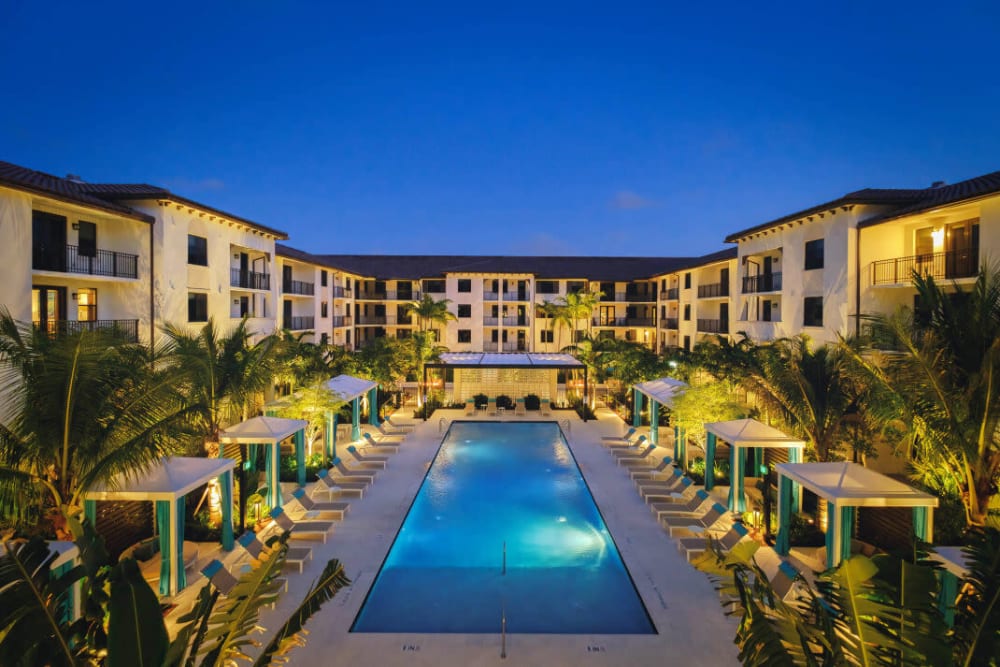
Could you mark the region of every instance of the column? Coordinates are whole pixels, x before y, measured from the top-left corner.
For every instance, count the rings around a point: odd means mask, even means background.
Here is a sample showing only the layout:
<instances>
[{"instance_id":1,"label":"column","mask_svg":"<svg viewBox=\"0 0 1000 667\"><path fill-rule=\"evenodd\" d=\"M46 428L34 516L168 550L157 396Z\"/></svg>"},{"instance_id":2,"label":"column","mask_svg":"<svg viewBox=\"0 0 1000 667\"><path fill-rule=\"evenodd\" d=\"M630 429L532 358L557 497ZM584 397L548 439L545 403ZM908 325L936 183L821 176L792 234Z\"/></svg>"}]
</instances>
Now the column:
<instances>
[{"instance_id":1,"label":"column","mask_svg":"<svg viewBox=\"0 0 1000 667\"><path fill-rule=\"evenodd\" d=\"M186 580L185 565L183 553L185 512L185 498L182 496L170 504L173 516L171 535L174 547L173 554L173 587L172 594L176 594L186 587Z\"/></svg>"},{"instance_id":2,"label":"column","mask_svg":"<svg viewBox=\"0 0 1000 667\"><path fill-rule=\"evenodd\" d=\"M161 556L159 591L159 595L170 595L172 580L172 559L173 547L171 537L172 516L171 501L155 501L155 509L158 538L158 545Z\"/></svg>"},{"instance_id":3,"label":"column","mask_svg":"<svg viewBox=\"0 0 1000 667\"><path fill-rule=\"evenodd\" d=\"M743 467L744 451L740 448L730 444L730 473L729 510L736 512L745 512L746 506L744 488L744 474Z\"/></svg>"},{"instance_id":4,"label":"column","mask_svg":"<svg viewBox=\"0 0 1000 667\"><path fill-rule=\"evenodd\" d=\"M297 482L299 487L304 487L306 483L306 467L305 444L305 437L304 430L298 430L293 436L293 440L296 458Z\"/></svg>"},{"instance_id":5,"label":"column","mask_svg":"<svg viewBox=\"0 0 1000 667\"><path fill-rule=\"evenodd\" d=\"M659 412L659 403L651 398L650 400L650 442L655 445L659 444L658 432Z\"/></svg>"},{"instance_id":6,"label":"column","mask_svg":"<svg viewBox=\"0 0 1000 667\"><path fill-rule=\"evenodd\" d=\"M225 551L232 551L234 544L234 535L232 515L233 499L233 477L231 469L219 476L219 480L222 511L222 531L221 540L222 546Z\"/></svg>"},{"instance_id":7,"label":"column","mask_svg":"<svg viewBox=\"0 0 1000 667\"><path fill-rule=\"evenodd\" d=\"M378 412L378 387L374 386L368 393L369 412L369 421L371 425L378 427L380 423Z\"/></svg>"},{"instance_id":8,"label":"column","mask_svg":"<svg viewBox=\"0 0 1000 667\"><path fill-rule=\"evenodd\" d=\"M793 484L792 480L784 476L778 471L778 528L775 549L778 554L783 556L789 553L790 544L789 537L791 520L791 516Z\"/></svg>"},{"instance_id":9,"label":"column","mask_svg":"<svg viewBox=\"0 0 1000 667\"><path fill-rule=\"evenodd\" d=\"M632 390L634 394L633 417L633 427L637 428L641 426L642 421L641 414L642 410L643 394L637 389Z\"/></svg>"},{"instance_id":10,"label":"column","mask_svg":"<svg viewBox=\"0 0 1000 667\"><path fill-rule=\"evenodd\" d=\"M839 564L839 557L841 550L841 514L835 503L827 500L827 522L825 546L826 546L826 564L827 568L832 568Z\"/></svg>"},{"instance_id":11,"label":"column","mask_svg":"<svg viewBox=\"0 0 1000 667\"><path fill-rule=\"evenodd\" d=\"M280 485L280 443L272 442L266 444L265 459L266 477L268 481L268 504L270 508L274 509L282 506L282 497Z\"/></svg>"},{"instance_id":12,"label":"column","mask_svg":"<svg viewBox=\"0 0 1000 667\"><path fill-rule=\"evenodd\" d=\"M922 542L929 543L933 543L933 507L912 507L914 535Z\"/></svg>"},{"instance_id":13,"label":"column","mask_svg":"<svg viewBox=\"0 0 1000 667\"><path fill-rule=\"evenodd\" d=\"M716 449L716 435L712 433L707 433L705 459L705 464L704 468L705 472L704 489L710 492L714 487L714 461Z\"/></svg>"},{"instance_id":14,"label":"column","mask_svg":"<svg viewBox=\"0 0 1000 667\"><path fill-rule=\"evenodd\" d=\"M791 504L795 512L801 512L801 494L798 483L792 486ZM802 448L794 447L788 450L789 463L798 463L802 462L802 456L803 452Z\"/></svg>"},{"instance_id":15,"label":"column","mask_svg":"<svg viewBox=\"0 0 1000 667\"><path fill-rule=\"evenodd\" d=\"M673 455L674 461L678 463L681 462L680 449L680 431L679 427L675 425L673 428L674 440L674 453Z\"/></svg>"},{"instance_id":16,"label":"column","mask_svg":"<svg viewBox=\"0 0 1000 667\"><path fill-rule=\"evenodd\" d=\"M840 546L838 563L843 560L849 559L851 555L851 549L854 532L855 519L856 515L856 507L852 506L845 506L840 509Z\"/></svg>"},{"instance_id":17,"label":"column","mask_svg":"<svg viewBox=\"0 0 1000 667\"><path fill-rule=\"evenodd\" d=\"M352 441L358 441L361 439L360 420L360 396L353 399L352 408Z\"/></svg>"}]
</instances>

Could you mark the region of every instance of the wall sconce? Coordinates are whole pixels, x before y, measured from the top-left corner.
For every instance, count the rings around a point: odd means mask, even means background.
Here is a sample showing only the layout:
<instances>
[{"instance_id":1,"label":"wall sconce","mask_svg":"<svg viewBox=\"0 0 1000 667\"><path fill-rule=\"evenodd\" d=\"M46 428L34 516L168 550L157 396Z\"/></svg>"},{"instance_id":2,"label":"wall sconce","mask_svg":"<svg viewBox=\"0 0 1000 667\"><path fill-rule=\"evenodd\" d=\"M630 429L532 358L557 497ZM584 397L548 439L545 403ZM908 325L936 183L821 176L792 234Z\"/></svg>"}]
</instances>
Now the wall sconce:
<instances>
[{"instance_id":1,"label":"wall sconce","mask_svg":"<svg viewBox=\"0 0 1000 667\"><path fill-rule=\"evenodd\" d=\"M936 246L942 244L944 239L944 231L941 227L936 229L932 230L931 235L933 244Z\"/></svg>"},{"instance_id":2,"label":"wall sconce","mask_svg":"<svg viewBox=\"0 0 1000 667\"><path fill-rule=\"evenodd\" d=\"M79 230L79 223L77 222L75 222L71 224L71 228L74 230Z\"/></svg>"},{"instance_id":3,"label":"wall sconce","mask_svg":"<svg viewBox=\"0 0 1000 667\"><path fill-rule=\"evenodd\" d=\"M73 300L77 300L78 296L76 292L72 292L71 295L71 299Z\"/></svg>"}]
</instances>

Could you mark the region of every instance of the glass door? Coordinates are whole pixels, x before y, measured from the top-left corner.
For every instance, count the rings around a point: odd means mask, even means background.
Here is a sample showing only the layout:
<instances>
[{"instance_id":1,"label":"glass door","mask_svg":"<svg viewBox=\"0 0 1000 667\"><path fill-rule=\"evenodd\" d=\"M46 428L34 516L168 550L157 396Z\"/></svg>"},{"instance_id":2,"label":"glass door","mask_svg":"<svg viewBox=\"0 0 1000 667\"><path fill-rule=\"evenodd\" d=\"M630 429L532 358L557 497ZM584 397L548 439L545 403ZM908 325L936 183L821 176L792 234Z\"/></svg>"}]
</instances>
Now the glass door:
<instances>
[{"instance_id":1,"label":"glass door","mask_svg":"<svg viewBox=\"0 0 1000 667\"><path fill-rule=\"evenodd\" d=\"M32 319L35 325L51 334L57 333L61 322L66 319L65 294L65 287L34 286L32 292Z\"/></svg>"}]
</instances>

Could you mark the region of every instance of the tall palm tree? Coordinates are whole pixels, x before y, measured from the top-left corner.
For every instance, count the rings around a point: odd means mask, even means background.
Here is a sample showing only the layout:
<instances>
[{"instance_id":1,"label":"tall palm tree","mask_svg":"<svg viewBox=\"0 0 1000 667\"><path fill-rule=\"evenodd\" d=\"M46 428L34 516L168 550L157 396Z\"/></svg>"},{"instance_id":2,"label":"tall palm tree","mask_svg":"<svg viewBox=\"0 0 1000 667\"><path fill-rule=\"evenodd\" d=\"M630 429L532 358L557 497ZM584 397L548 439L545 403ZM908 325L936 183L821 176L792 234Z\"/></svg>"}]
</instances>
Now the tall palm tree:
<instances>
[{"instance_id":1,"label":"tall palm tree","mask_svg":"<svg viewBox=\"0 0 1000 667\"><path fill-rule=\"evenodd\" d=\"M82 506L83 494L97 483L105 483L121 475L137 475L163 456L179 450L190 434L185 427L194 411L180 393L182 378L154 364L158 356L143 346L125 343L96 331L50 338L27 323L18 323L5 309L0 310L0 391L6 412L0 424L0 517L22 525L40 521L64 539L65 533L64 515L74 515Z\"/></svg>"},{"instance_id":2,"label":"tall palm tree","mask_svg":"<svg viewBox=\"0 0 1000 667\"><path fill-rule=\"evenodd\" d=\"M1000 341L1000 269L983 266L973 286L967 291L956 284L949 292L930 277L914 276L919 306L916 311L904 307L891 316L869 317L874 344L867 354L854 353L853 357L861 369L894 400L876 402L872 407L892 417L904 417L909 427L910 460L916 476L931 485L944 476L950 487L958 488L970 525L985 525L989 506L1000 485ZM888 343L894 350L887 355L874 348L883 347Z\"/></svg>"},{"instance_id":3,"label":"tall palm tree","mask_svg":"<svg viewBox=\"0 0 1000 667\"><path fill-rule=\"evenodd\" d=\"M405 307L409 312L417 317L418 329L422 332L427 331L435 324L443 325L458 318L447 309L452 300L448 299L435 300L430 294L424 294L421 300L408 303Z\"/></svg>"},{"instance_id":4,"label":"tall palm tree","mask_svg":"<svg viewBox=\"0 0 1000 667\"><path fill-rule=\"evenodd\" d=\"M556 301L565 309L565 313L570 322L570 326L575 342L578 322L582 319L586 322L585 328L588 336L592 328L592 317L593 310L603 295L601 291L593 291L581 292L570 292Z\"/></svg>"}]
</instances>

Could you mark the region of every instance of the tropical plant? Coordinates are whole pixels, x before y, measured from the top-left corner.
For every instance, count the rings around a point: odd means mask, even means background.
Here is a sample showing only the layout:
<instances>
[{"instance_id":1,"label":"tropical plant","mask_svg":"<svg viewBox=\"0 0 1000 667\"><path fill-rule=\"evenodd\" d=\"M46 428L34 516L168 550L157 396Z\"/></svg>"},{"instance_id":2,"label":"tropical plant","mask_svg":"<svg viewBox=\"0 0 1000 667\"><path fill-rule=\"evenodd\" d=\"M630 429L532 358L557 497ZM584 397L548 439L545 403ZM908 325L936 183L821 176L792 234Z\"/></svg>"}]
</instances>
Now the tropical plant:
<instances>
[{"instance_id":1,"label":"tropical plant","mask_svg":"<svg viewBox=\"0 0 1000 667\"><path fill-rule=\"evenodd\" d=\"M424 294L420 301L414 301L406 304L405 308L417 318L419 332L426 332L435 324L444 325L458 318L447 309L452 300L446 298L439 300L434 299L430 294Z\"/></svg>"},{"instance_id":2,"label":"tropical plant","mask_svg":"<svg viewBox=\"0 0 1000 667\"><path fill-rule=\"evenodd\" d=\"M357 372L362 376L377 382L384 388L396 388L412 371L412 355L406 348L413 343L407 343L405 339L394 338L383 336L372 340L362 347L355 353L357 361Z\"/></svg>"},{"instance_id":3,"label":"tropical plant","mask_svg":"<svg viewBox=\"0 0 1000 667\"><path fill-rule=\"evenodd\" d=\"M316 444L323 439L327 424L327 413L337 413L345 403L336 393L327 388L323 382L316 382L306 386L302 386L295 392L270 406L278 417L305 420L310 423L305 432L307 455L311 455ZM326 448L320 445L322 463L326 463Z\"/></svg>"},{"instance_id":4,"label":"tropical plant","mask_svg":"<svg viewBox=\"0 0 1000 667\"><path fill-rule=\"evenodd\" d=\"M6 409L0 429L0 520L13 522L23 528L36 524L44 533L66 538L60 507L80 511L84 493L95 485L123 476L137 475L165 455L178 451L190 435L186 426L194 411L180 393L180 378L156 365L159 355L142 346L122 343L120 339L89 331L52 338L27 323L18 323L4 310L0 312L0 401Z\"/></svg>"},{"instance_id":5,"label":"tropical plant","mask_svg":"<svg viewBox=\"0 0 1000 667\"><path fill-rule=\"evenodd\" d=\"M581 292L570 292L564 296L557 298L556 302L562 309L562 317L569 321L569 326L573 334L574 342L576 339L577 325L582 318L586 322L585 329L589 336L592 325L591 316L595 307L603 295L600 291Z\"/></svg>"},{"instance_id":6,"label":"tropical plant","mask_svg":"<svg viewBox=\"0 0 1000 667\"><path fill-rule=\"evenodd\" d=\"M274 357L274 376L277 381L287 384L292 390L296 387L327 379L334 376L330 355L330 346L315 343L305 340L312 332L293 333L286 330L282 332L275 342Z\"/></svg>"},{"instance_id":7,"label":"tropical plant","mask_svg":"<svg viewBox=\"0 0 1000 667\"><path fill-rule=\"evenodd\" d=\"M703 450L705 446L704 423L727 421L744 417L746 413L746 408L733 400L733 394L729 381L717 380L691 384L685 391L674 396L671 408L671 423L686 432L688 438L695 441Z\"/></svg>"},{"instance_id":8,"label":"tropical plant","mask_svg":"<svg viewBox=\"0 0 1000 667\"><path fill-rule=\"evenodd\" d=\"M985 525L990 505L1000 486L1000 382L1000 271L995 267L982 267L974 284L967 291L956 283L949 292L930 277L914 276L919 309L902 308L892 315L868 317L872 343L865 353L853 352L853 359L869 379L883 390L888 399L871 406L889 418L901 419L909 427L907 443L915 477L930 486L942 484L957 489L964 503L969 525Z\"/></svg>"},{"instance_id":9,"label":"tropical plant","mask_svg":"<svg viewBox=\"0 0 1000 667\"><path fill-rule=\"evenodd\" d=\"M262 666L287 657L288 652L302 641L304 624L342 588L350 583L338 561L330 560L303 600L263 648L251 635L258 628L260 609L279 597L278 577L286 559L288 533L272 538L255 566L241 575L233 589L224 597L209 583L200 590L192 610L180 617L174 640L169 639L158 600L131 557L112 564L102 540L88 523L69 519L80 554L80 564L60 573L50 569L55 556L40 538L21 543L6 543L0 564L0 664L16 667L34 665L69 666L74 665L109 666L161 665L165 667L221 667L243 661ZM74 619L67 609L70 591L79 584L82 615Z\"/></svg>"}]
</instances>

